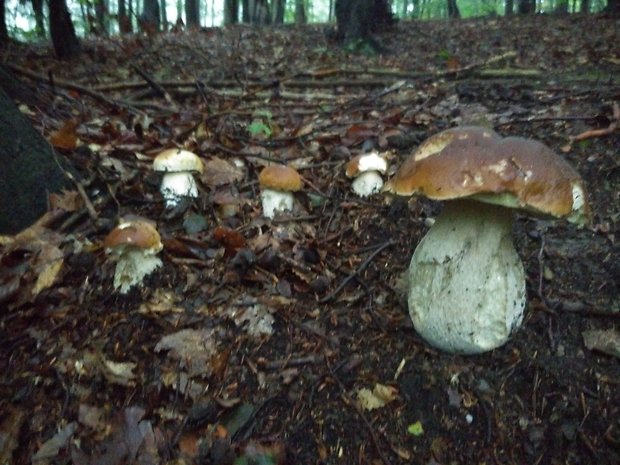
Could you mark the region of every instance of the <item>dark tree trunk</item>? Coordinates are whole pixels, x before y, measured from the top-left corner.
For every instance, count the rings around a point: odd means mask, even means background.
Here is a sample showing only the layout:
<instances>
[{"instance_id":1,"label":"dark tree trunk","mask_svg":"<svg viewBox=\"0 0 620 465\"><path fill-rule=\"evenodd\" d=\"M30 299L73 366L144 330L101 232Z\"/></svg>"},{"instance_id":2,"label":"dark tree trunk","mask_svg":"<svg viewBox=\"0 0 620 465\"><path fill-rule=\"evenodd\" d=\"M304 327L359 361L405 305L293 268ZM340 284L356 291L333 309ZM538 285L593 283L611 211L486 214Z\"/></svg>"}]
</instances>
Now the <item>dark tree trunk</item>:
<instances>
[{"instance_id":1,"label":"dark tree trunk","mask_svg":"<svg viewBox=\"0 0 620 465\"><path fill-rule=\"evenodd\" d=\"M307 23L307 19L304 0L295 0L295 24L299 25Z\"/></svg>"},{"instance_id":2,"label":"dark tree trunk","mask_svg":"<svg viewBox=\"0 0 620 465\"><path fill-rule=\"evenodd\" d=\"M160 10L158 0L144 0L142 12L139 17L139 24L142 31L151 34L160 31Z\"/></svg>"},{"instance_id":3,"label":"dark tree trunk","mask_svg":"<svg viewBox=\"0 0 620 465\"><path fill-rule=\"evenodd\" d=\"M0 45L3 45L7 43L9 38L8 33L6 22L5 0L0 0Z\"/></svg>"},{"instance_id":4,"label":"dark tree trunk","mask_svg":"<svg viewBox=\"0 0 620 465\"><path fill-rule=\"evenodd\" d=\"M161 22L160 20L161 27L163 31L167 31L168 29L168 22L166 6L166 0L160 0L159 10L161 14Z\"/></svg>"},{"instance_id":5,"label":"dark tree trunk","mask_svg":"<svg viewBox=\"0 0 620 465\"><path fill-rule=\"evenodd\" d=\"M590 6L590 0L581 0L580 3L580 9L581 13L585 14L589 14Z\"/></svg>"},{"instance_id":6,"label":"dark tree trunk","mask_svg":"<svg viewBox=\"0 0 620 465\"><path fill-rule=\"evenodd\" d=\"M77 57L80 52L80 45L76 35L75 31L65 0L49 0L49 12L50 32L54 48L57 58L62 59L69 59Z\"/></svg>"},{"instance_id":7,"label":"dark tree trunk","mask_svg":"<svg viewBox=\"0 0 620 465\"><path fill-rule=\"evenodd\" d=\"M607 5L604 11L615 16L620 16L620 0L607 0Z\"/></svg>"},{"instance_id":8,"label":"dark tree trunk","mask_svg":"<svg viewBox=\"0 0 620 465\"><path fill-rule=\"evenodd\" d=\"M560 14L567 14L569 9L569 4L568 0L559 0L556 5L555 12L555 13Z\"/></svg>"},{"instance_id":9,"label":"dark tree trunk","mask_svg":"<svg viewBox=\"0 0 620 465\"><path fill-rule=\"evenodd\" d=\"M242 2L242 9L241 22L244 23L250 23L251 19L250 12L250 0L241 0Z\"/></svg>"},{"instance_id":10,"label":"dark tree trunk","mask_svg":"<svg viewBox=\"0 0 620 465\"><path fill-rule=\"evenodd\" d=\"M108 35L107 20L108 12L108 8L106 0L96 0L94 6L97 25L97 30L99 34L104 35Z\"/></svg>"},{"instance_id":11,"label":"dark tree trunk","mask_svg":"<svg viewBox=\"0 0 620 465\"><path fill-rule=\"evenodd\" d=\"M185 0L185 7L186 23L187 27L192 27L196 28L200 27L200 17L199 4L198 0Z\"/></svg>"},{"instance_id":12,"label":"dark tree trunk","mask_svg":"<svg viewBox=\"0 0 620 465\"><path fill-rule=\"evenodd\" d=\"M272 0L272 17L271 19L273 24L283 24L284 20L284 16L285 10L286 0Z\"/></svg>"},{"instance_id":13,"label":"dark tree trunk","mask_svg":"<svg viewBox=\"0 0 620 465\"><path fill-rule=\"evenodd\" d=\"M3 167L0 173L0 234L14 234L34 223L42 215L47 211L48 195L53 192L58 192L67 186L67 181L57 162L51 146L33 127L28 120L20 111L2 87L0 87L0 138L3 142L0 146L0 162ZM6 80L10 82L16 79L3 68L0 68L0 85Z\"/></svg>"},{"instance_id":14,"label":"dark tree trunk","mask_svg":"<svg viewBox=\"0 0 620 465\"><path fill-rule=\"evenodd\" d=\"M394 23L394 19L387 0L336 0L335 11L339 37L346 42L358 40L365 40L370 39L372 33L376 32Z\"/></svg>"},{"instance_id":15,"label":"dark tree trunk","mask_svg":"<svg viewBox=\"0 0 620 465\"><path fill-rule=\"evenodd\" d=\"M511 16L513 15L514 7L514 0L506 0L505 3L505 16Z\"/></svg>"},{"instance_id":16,"label":"dark tree trunk","mask_svg":"<svg viewBox=\"0 0 620 465\"><path fill-rule=\"evenodd\" d=\"M269 5L266 0L248 0L248 8L249 22L252 24L269 24L270 20L270 14Z\"/></svg>"},{"instance_id":17,"label":"dark tree trunk","mask_svg":"<svg viewBox=\"0 0 620 465\"><path fill-rule=\"evenodd\" d=\"M238 22L239 10L239 0L224 0L224 25L236 24ZM244 11L245 14L245 8Z\"/></svg>"},{"instance_id":18,"label":"dark tree trunk","mask_svg":"<svg viewBox=\"0 0 620 465\"><path fill-rule=\"evenodd\" d=\"M119 30L120 34L127 34L131 33L133 29L131 19L127 12L126 3L125 5L125 0L118 0L118 9L117 14Z\"/></svg>"},{"instance_id":19,"label":"dark tree trunk","mask_svg":"<svg viewBox=\"0 0 620 465\"><path fill-rule=\"evenodd\" d=\"M448 17L451 18L460 18L460 11L456 2L456 0L447 0L447 5Z\"/></svg>"},{"instance_id":20,"label":"dark tree trunk","mask_svg":"<svg viewBox=\"0 0 620 465\"><path fill-rule=\"evenodd\" d=\"M43 9L43 0L32 0L32 4L33 10L35 17L35 30L37 37L41 39L45 38L45 21Z\"/></svg>"},{"instance_id":21,"label":"dark tree trunk","mask_svg":"<svg viewBox=\"0 0 620 465\"><path fill-rule=\"evenodd\" d=\"M533 14L536 12L536 0L518 0L518 13L522 15Z\"/></svg>"}]
</instances>

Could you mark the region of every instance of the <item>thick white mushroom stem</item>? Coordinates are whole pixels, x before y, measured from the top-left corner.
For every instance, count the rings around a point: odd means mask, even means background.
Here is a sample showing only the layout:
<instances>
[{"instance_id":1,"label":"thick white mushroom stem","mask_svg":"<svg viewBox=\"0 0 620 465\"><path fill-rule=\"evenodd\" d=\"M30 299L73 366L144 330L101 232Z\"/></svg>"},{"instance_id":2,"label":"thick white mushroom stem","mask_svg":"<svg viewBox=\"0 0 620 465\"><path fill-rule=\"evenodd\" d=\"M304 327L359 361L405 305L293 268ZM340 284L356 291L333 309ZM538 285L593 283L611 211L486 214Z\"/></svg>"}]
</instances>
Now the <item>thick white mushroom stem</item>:
<instances>
[{"instance_id":1,"label":"thick white mushroom stem","mask_svg":"<svg viewBox=\"0 0 620 465\"><path fill-rule=\"evenodd\" d=\"M293 209L294 201L294 197L292 192L283 191L264 188L263 189L260 194L263 208L263 213L266 218L273 218L277 212L290 211Z\"/></svg>"},{"instance_id":2,"label":"thick white mushroom stem","mask_svg":"<svg viewBox=\"0 0 620 465\"><path fill-rule=\"evenodd\" d=\"M166 208L172 208L179 204L179 203L183 197L190 197L194 198L198 197L198 188L195 180L191 172L167 172L163 175L160 190L165 200Z\"/></svg>"},{"instance_id":3,"label":"thick white mushroom stem","mask_svg":"<svg viewBox=\"0 0 620 465\"><path fill-rule=\"evenodd\" d=\"M133 286L142 284L144 278L162 265L162 260L155 255L156 251L128 248L121 253L118 259L115 270L114 279L114 287L124 294L128 292Z\"/></svg>"},{"instance_id":4,"label":"thick white mushroom stem","mask_svg":"<svg viewBox=\"0 0 620 465\"><path fill-rule=\"evenodd\" d=\"M410 315L417 332L432 345L447 352L468 354L481 353L503 345L509 338L511 333L521 324L526 300L525 277L522 263L512 243L512 214L509 209L473 201L448 201L438 219L414 251L409 270L409 291L408 302Z\"/></svg>"}]
</instances>

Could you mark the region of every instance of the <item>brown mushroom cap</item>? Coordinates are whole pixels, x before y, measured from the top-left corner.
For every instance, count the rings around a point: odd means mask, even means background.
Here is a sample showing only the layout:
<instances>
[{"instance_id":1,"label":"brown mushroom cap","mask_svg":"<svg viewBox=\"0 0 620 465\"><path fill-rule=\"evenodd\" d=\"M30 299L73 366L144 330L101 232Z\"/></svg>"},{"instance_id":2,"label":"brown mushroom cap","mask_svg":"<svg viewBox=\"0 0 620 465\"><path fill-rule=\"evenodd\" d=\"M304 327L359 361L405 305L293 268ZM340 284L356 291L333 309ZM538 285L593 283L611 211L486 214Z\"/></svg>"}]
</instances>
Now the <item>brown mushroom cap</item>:
<instances>
[{"instance_id":1,"label":"brown mushroom cap","mask_svg":"<svg viewBox=\"0 0 620 465\"><path fill-rule=\"evenodd\" d=\"M384 187L384 191L400 195L420 194L435 200L446 200L467 198L557 217L566 217L573 222L584 223L590 215L584 185L580 176L566 161L540 142L518 137L503 138L490 129L475 127L458 127L444 131L429 138L404 162L395 175Z\"/></svg>"},{"instance_id":2,"label":"brown mushroom cap","mask_svg":"<svg viewBox=\"0 0 620 465\"><path fill-rule=\"evenodd\" d=\"M153 224L147 220L141 219L121 223L107 235L104 241L104 247L107 249L113 249L125 246L130 246L141 249L150 249L154 251L160 251L163 247L160 236Z\"/></svg>"},{"instance_id":3,"label":"brown mushroom cap","mask_svg":"<svg viewBox=\"0 0 620 465\"><path fill-rule=\"evenodd\" d=\"M300 176L296 170L287 166L281 165L269 165L262 170L259 176L259 183L262 188L283 191L299 191L302 187L302 181Z\"/></svg>"}]
</instances>

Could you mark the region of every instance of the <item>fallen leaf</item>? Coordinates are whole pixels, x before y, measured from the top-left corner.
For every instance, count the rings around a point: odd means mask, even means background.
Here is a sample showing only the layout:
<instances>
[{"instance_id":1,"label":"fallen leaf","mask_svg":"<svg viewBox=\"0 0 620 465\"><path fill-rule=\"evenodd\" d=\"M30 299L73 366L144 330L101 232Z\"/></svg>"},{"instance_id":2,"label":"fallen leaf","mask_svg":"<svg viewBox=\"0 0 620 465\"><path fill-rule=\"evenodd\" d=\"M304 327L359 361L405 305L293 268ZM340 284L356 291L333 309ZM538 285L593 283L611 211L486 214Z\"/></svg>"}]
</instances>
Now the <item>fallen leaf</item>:
<instances>
[{"instance_id":1,"label":"fallen leaf","mask_svg":"<svg viewBox=\"0 0 620 465\"><path fill-rule=\"evenodd\" d=\"M582 334L585 346L590 350L600 351L600 352L620 358L620 333L613 329L608 329L606 330L588 330L583 332Z\"/></svg>"},{"instance_id":2,"label":"fallen leaf","mask_svg":"<svg viewBox=\"0 0 620 465\"><path fill-rule=\"evenodd\" d=\"M365 410L371 410L383 407L388 403L392 401L397 397L398 391L395 387L377 383L371 392L368 388L362 388L358 390L357 395L358 402L361 408Z\"/></svg>"},{"instance_id":3,"label":"fallen leaf","mask_svg":"<svg viewBox=\"0 0 620 465\"><path fill-rule=\"evenodd\" d=\"M65 447L77 428L77 422L71 422L61 429L51 438L44 443L32 457L32 463L35 464L55 458L58 454L60 449Z\"/></svg>"},{"instance_id":4,"label":"fallen leaf","mask_svg":"<svg viewBox=\"0 0 620 465\"><path fill-rule=\"evenodd\" d=\"M8 464L13 463L13 453L19 444L19 436L21 427L26 417L26 413L24 411L10 405L8 405L4 413L4 419L0 425L0 464Z\"/></svg>"},{"instance_id":5,"label":"fallen leaf","mask_svg":"<svg viewBox=\"0 0 620 465\"><path fill-rule=\"evenodd\" d=\"M210 375L213 370L211 361L218 353L219 339L219 335L216 330L205 328L203 329L184 329L172 334L164 336L155 346L155 352L165 351L169 351L168 356L178 361L187 369L190 376L205 375Z\"/></svg>"},{"instance_id":6,"label":"fallen leaf","mask_svg":"<svg viewBox=\"0 0 620 465\"><path fill-rule=\"evenodd\" d=\"M62 127L57 130L51 132L49 138L50 142L55 148L68 151L76 149L78 138L76 132L79 123L75 120L71 119L65 122Z\"/></svg>"}]
</instances>

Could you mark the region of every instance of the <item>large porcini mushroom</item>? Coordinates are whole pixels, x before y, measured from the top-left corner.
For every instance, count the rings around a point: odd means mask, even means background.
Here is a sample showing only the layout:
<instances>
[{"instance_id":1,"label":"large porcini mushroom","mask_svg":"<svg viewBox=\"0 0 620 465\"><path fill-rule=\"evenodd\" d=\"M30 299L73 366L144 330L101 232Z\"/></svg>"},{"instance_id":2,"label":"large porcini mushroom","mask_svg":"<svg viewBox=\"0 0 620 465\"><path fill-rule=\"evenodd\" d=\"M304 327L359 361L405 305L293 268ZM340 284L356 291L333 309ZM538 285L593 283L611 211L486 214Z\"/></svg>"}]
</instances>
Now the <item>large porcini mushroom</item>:
<instances>
[{"instance_id":1,"label":"large porcini mushroom","mask_svg":"<svg viewBox=\"0 0 620 465\"><path fill-rule=\"evenodd\" d=\"M292 210L294 202L293 192L299 191L302 187L302 181L300 176L296 170L290 167L282 165L269 165L263 169L259 175L259 182L261 189L261 197L263 209L263 213L266 218L273 218L277 212Z\"/></svg>"},{"instance_id":2,"label":"large porcini mushroom","mask_svg":"<svg viewBox=\"0 0 620 465\"><path fill-rule=\"evenodd\" d=\"M414 251L409 270L409 312L418 333L432 345L448 352L470 354L483 352L501 346L521 324L526 301L525 278L522 263L512 243L512 222L514 209L554 218L565 218L574 223L583 224L588 220L589 212L584 184L579 175L566 161L540 142L517 137L502 138L492 130L478 127L457 127L432 136L409 157L385 186L384 191L407 196L418 194L436 200L447 201L443 211Z\"/></svg>"},{"instance_id":3,"label":"large porcini mushroom","mask_svg":"<svg viewBox=\"0 0 620 465\"><path fill-rule=\"evenodd\" d=\"M183 197L198 198L198 188L193 173L203 173L203 164L201 159L194 153L186 150L175 148L162 151L153 161L153 169L158 172L164 172L160 189L165 201L166 208L172 208L178 205Z\"/></svg>"},{"instance_id":4,"label":"large porcini mushroom","mask_svg":"<svg viewBox=\"0 0 620 465\"><path fill-rule=\"evenodd\" d=\"M156 256L163 248L160 237L153 223L145 219L140 218L122 222L107 235L104 241L105 251L116 260L116 265L114 277L114 288L123 294L127 293L131 287L141 284L144 278L162 265L161 259Z\"/></svg>"},{"instance_id":5,"label":"large porcini mushroom","mask_svg":"<svg viewBox=\"0 0 620 465\"><path fill-rule=\"evenodd\" d=\"M356 156L347 163L345 172L347 177L354 178L352 185L353 190L358 196L365 197L374 194L380 191L383 186L383 180L382 176L387 170L387 164L386 160L375 152L371 152Z\"/></svg>"}]
</instances>

